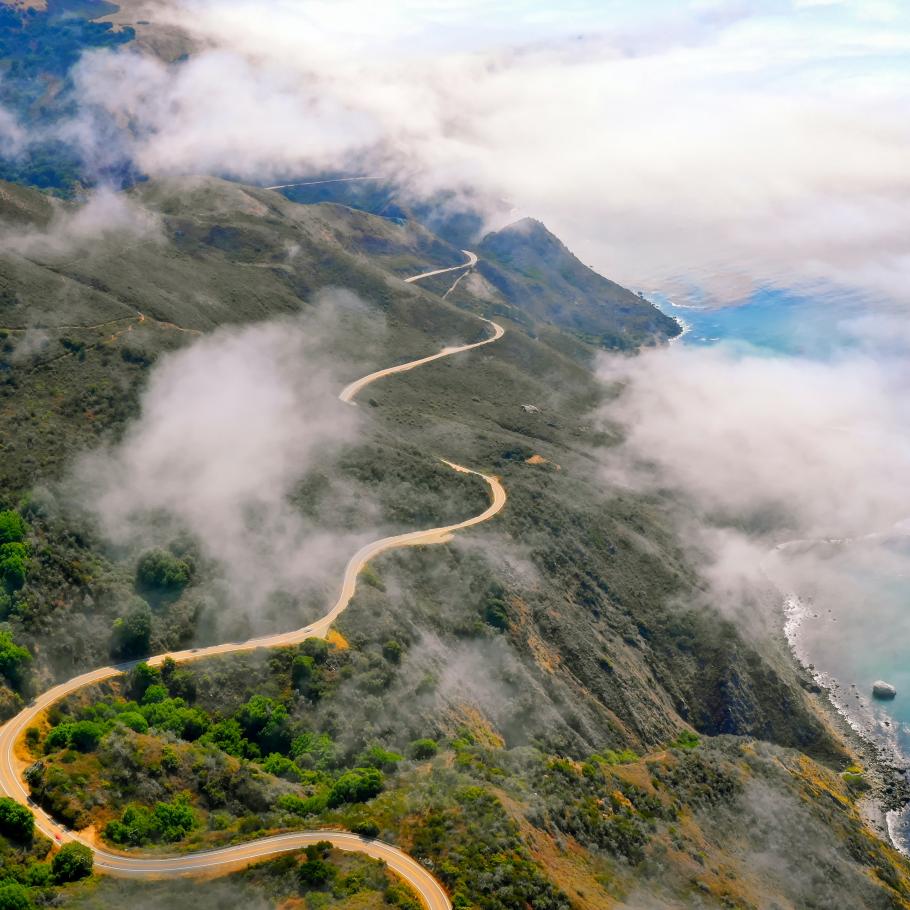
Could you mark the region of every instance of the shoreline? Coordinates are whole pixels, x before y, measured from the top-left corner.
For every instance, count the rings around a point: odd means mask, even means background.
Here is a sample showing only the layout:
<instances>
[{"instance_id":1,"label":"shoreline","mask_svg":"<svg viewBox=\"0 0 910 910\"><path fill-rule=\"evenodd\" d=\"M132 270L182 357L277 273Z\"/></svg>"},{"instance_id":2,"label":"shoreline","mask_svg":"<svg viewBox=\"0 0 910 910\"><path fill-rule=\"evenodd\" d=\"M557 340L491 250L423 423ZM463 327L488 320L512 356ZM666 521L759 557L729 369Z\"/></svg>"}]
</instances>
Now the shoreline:
<instances>
[{"instance_id":1,"label":"shoreline","mask_svg":"<svg viewBox=\"0 0 910 910\"><path fill-rule=\"evenodd\" d=\"M904 856L910 857L910 838L902 835L900 829L910 823L910 781L907 774L910 762L898 745L896 731L898 722L878 717L869 709L863 718L845 702L843 694L853 692L853 685L844 689L835 677L816 668L810 659L801 635L802 627L813 609L794 594L785 597L781 606L784 619L783 630L791 654L798 667L809 676L817 687L819 694L824 693L826 706L863 758L865 775L870 785L869 792L857 801L857 808L867 826Z\"/></svg>"},{"instance_id":2,"label":"shoreline","mask_svg":"<svg viewBox=\"0 0 910 910\"><path fill-rule=\"evenodd\" d=\"M674 315L670 317L681 327L681 332L672 338L668 339L669 346L681 341L688 334L692 331L693 326L681 317Z\"/></svg>"}]
</instances>

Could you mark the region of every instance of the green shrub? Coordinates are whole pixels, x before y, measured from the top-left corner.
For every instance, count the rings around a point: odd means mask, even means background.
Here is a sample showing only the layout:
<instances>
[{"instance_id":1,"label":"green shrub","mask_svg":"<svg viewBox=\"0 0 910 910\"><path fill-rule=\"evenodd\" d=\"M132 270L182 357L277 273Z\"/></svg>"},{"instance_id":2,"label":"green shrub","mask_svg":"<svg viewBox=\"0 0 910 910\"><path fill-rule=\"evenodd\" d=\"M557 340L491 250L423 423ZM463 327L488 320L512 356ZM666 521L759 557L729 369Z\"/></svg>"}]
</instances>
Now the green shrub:
<instances>
[{"instance_id":1,"label":"green shrub","mask_svg":"<svg viewBox=\"0 0 910 910\"><path fill-rule=\"evenodd\" d=\"M401 910L422 910L423 905L410 891L405 885L398 883L393 883L385 890L384 899L386 903Z\"/></svg>"},{"instance_id":2,"label":"green shrub","mask_svg":"<svg viewBox=\"0 0 910 910\"><path fill-rule=\"evenodd\" d=\"M231 756L253 758L252 749L259 753L258 747L253 746L243 735L243 731L238 721L232 717L212 726L202 739L203 743L211 743Z\"/></svg>"},{"instance_id":3,"label":"green shrub","mask_svg":"<svg viewBox=\"0 0 910 910\"><path fill-rule=\"evenodd\" d=\"M870 789L870 785L862 772L856 772L848 770L841 775L852 794L857 795L865 792Z\"/></svg>"},{"instance_id":4,"label":"green shrub","mask_svg":"<svg viewBox=\"0 0 910 910\"><path fill-rule=\"evenodd\" d=\"M271 753L265 760L262 765L263 769L268 773L293 781L301 781L302 775L300 770L291 759L277 753Z\"/></svg>"},{"instance_id":5,"label":"green shrub","mask_svg":"<svg viewBox=\"0 0 910 910\"><path fill-rule=\"evenodd\" d=\"M19 513L13 510L7 510L5 511L0 511L0 545L11 543L18 543L23 541L27 532L27 527L25 522Z\"/></svg>"},{"instance_id":6,"label":"green shrub","mask_svg":"<svg viewBox=\"0 0 910 910\"><path fill-rule=\"evenodd\" d=\"M0 884L0 910L32 910L33 904L30 898L29 891L23 886L17 883L8 881Z\"/></svg>"},{"instance_id":7,"label":"green shrub","mask_svg":"<svg viewBox=\"0 0 910 910\"><path fill-rule=\"evenodd\" d=\"M294 739L291 746L291 753L299 767L313 767L319 769L325 769L333 766L336 760L335 745L330 736L324 733L319 734L307 731Z\"/></svg>"},{"instance_id":8,"label":"green shrub","mask_svg":"<svg viewBox=\"0 0 910 910\"><path fill-rule=\"evenodd\" d=\"M368 801L380 793L383 787L384 780L381 772L374 768L357 768L342 774L331 787L328 796L328 806L333 808L345 803L355 803Z\"/></svg>"},{"instance_id":9,"label":"green shrub","mask_svg":"<svg viewBox=\"0 0 910 910\"><path fill-rule=\"evenodd\" d=\"M44 750L46 754L65 748L69 746L73 724L69 723L61 723L50 730L45 739L44 744Z\"/></svg>"},{"instance_id":10,"label":"green shrub","mask_svg":"<svg viewBox=\"0 0 910 910\"><path fill-rule=\"evenodd\" d=\"M0 580L8 592L18 591L25 583L27 572L28 549L24 543L12 542L0 544Z\"/></svg>"},{"instance_id":11,"label":"green shrub","mask_svg":"<svg viewBox=\"0 0 910 910\"><path fill-rule=\"evenodd\" d=\"M608 749L603 752L603 757L607 764L612 765L619 765L633 763L639 761L640 757L634 750L626 749L619 752Z\"/></svg>"},{"instance_id":12,"label":"green shrub","mask_svg":"<svg viewBox=\"0 0 910 910\"><path fill-rule=\"evenodd\" d=\"M189 582L191 575L190 566L165 549L153 549L143 554L137 563L136 578L137 587L142 590L161 593L179 593Z\"/></svg>"},{"instance_id":13,"label":"green shrub","mask_svg":"<svg viewBox=\"0 0 910 910\"><path fill-rule=\"evenodd\" d=\"M147 603L139 598L134 598L132 606L126 615L115 620L112 632L111 647L112 653L122 657L140 657L148 654L150 649L150 641L152 626L152 616L150 607Z\"/></svg>"},{"instance_id":14,"label":"green shrub","mask_svg":"<svg viewBox=\"0 0 910 910\"><path fill-rule=\"evenodd\" d=\"M52 871L55 881L60 884L75 881L90 876L93 870L93 856L91 850L81 843L72 842L63 846L54 857L52 863Z\"/></svg>"},{"instance_id":15,"label":"green shrub","mask_svg":"<svg viewBox=\"0 0 910 910\"><path fill-rule=\"evenodd\" d=\"M162 730L170 731L184 740L192 742L200 738L207 732L209 725L209 716L199 709L188 707L183 699L175 699L167 698L162 701L142 705L140 711L150 726Z\"/></svg>"},{"instance_id":16,"label":"green shrub","mask_svg":"<svg viewBox=\"0 0 910 910\"><path fill-rule=\"evenodd\" d=\"M699 744L700 740L697 734L690 730L682 730L679 734L670 744L670 748L675 748L689 751L696 748Z\"/></svg>"},{"instance_id":17,"label":"green shrub","mask_svg":"<svg viewBox=\"0 0 910 910\"><path fill-rule=\"evenodd\" d=\"M69 733L69 745L81 752L90 752L96 749L104 733L103 727L95 722L85 720L77 722L71 725Z\"/></svg>"},{"instance_id":18,"label":"green shrub","mask_svg":"<svg viewBox=\"0 0 910 910\"><path fill-rule=\"evenodd\" d=\"M306 798L302 798L292 794L286 794L278 799L278 806L283 810L302 817L313 815L319 815L328 807L328 798L326 794L319 794Z\"/></svg>"},{"instance_id":19,"label":"green shrub","mask_svg":"<svg viewBox=\"0 0 910 910\"><path fill-rule=\"evenodd\" d=\"M166 701L170 696L169 690L163 684L153 684L147 688L142 698L142 705L156 704Z\"/></svg>"},{"instance_id":20,"label":"green shrub","mask_svg":"<svg viewBox=\"0 0 910 910\"><path fill-rule=\"evenodd\" d=\"M358 758L358 763L362 765L387 771L394 770L398 763L402 761L403 756L397 753L386 750L380 746L376 745L370 747L362 752Z\"/></svg>"},{"instance_id":21,"label":"green shrub","mask_svg":"<svg viewBox=\"0 0 910 910\"><path fill-rule=\"evenodd\" d=\"M21 687L25 679L26 672L32 660L32 655L26 648L15 644L10 632L0 629L0 674L12 687L17 689Z\"/></svg>"},{"instance_id":22,"label":"green shrub","mask_svg":"<svg viewBox=\"0 0 910 910\"><path fill-rule=\"evenodd\" d=\"M435 740L427 738L414 740L410 745L409 750L410 756L416 760L426 760L434 757L438 751L438 745Z\"/></svg>"},{"instance_id":23,"label":"green shrub","mask_svg":"<svg viewBox=\"0 0 910 910\"><path fill-rule=\"evenodd\" d=\"M396 664L400 663L403 650L402 646L397 640L388 640L382 647L383 657L391 663Z\"/></svg>"},{"instance_id":24,"label":"green shrub","mask_svg":"<svg viewBox=\"0 0 910 910\"><path fill-rule=\"evenodd\" d=\"M23 843L31 842L34 832L34 817L29 809L19 804L14 800L3 796L0 800L0 833L9 839Z\"/></svg>"},{"instance_id":25,"label":"green shrub","mask_svg":"<svg viewBox=\"0 0 910 910\"><path fill-rule=\"evenodd\" d=\"M373 819L367 818L351 825L351 831L356 834L369 839L376 838L380 832L380 827Z\"/></svg>"},{"instance_id":26,"label":"green shrub","mask_svg":"<svg viewBox=\"0 0 910 910\"><path fill-rule=\"evenodd\" d=\"M144 716L137 711L126 711L118 716L117 721L135 732L143 734L147 732L149 728L148 722Z\"/></svg>"},{"instance_id":27,"label":"green shrub","mask_svg":"<svg viewBox=\"0 0 910 910\"><path fill-rule=\"evenodd\" d=\"M120 819L109 822L104 831L104 836L115 843L123 845L140 846L150 843L172 843L182 840L197 824L196 816L186 796L179 796L170 803L158 802L152 810L140 805L130 805L123 812Z\"/></svg>"}]
</instances>

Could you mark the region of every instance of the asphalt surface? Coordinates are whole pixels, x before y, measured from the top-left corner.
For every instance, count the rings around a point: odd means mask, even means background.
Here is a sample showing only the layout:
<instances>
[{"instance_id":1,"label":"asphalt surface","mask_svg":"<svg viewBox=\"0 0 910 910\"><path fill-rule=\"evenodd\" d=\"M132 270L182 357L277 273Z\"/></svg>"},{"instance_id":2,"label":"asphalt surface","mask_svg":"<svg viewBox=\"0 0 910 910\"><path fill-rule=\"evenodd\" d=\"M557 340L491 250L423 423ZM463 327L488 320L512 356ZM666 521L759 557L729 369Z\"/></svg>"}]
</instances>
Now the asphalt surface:
<instances>
[{"instance_id":1,"label":"asphalt surface","mask_svg":"<svg viewBox=\"0 0 910 910\"><path fill-rule=\"evenodd\" d=\"M476 265L478 258L476 254L467 250L461 250L468 257L467 261L463 264L451 267L438 269L419 274L405 279L405 283L412 283L422 279L463 269L471 269Z\"/></svg>"}]
</instances>

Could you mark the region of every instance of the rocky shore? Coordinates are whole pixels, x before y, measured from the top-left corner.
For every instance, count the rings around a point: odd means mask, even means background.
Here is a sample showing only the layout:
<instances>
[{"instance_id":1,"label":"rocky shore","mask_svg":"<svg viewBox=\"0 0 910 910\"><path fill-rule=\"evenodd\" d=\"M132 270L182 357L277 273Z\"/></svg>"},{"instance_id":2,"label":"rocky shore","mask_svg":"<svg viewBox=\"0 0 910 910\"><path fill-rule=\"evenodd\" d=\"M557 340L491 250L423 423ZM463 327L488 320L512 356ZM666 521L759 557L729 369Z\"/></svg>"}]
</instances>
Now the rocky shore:
<instances>
[{"instance_id":1,"label":"rocky shore","mask_svg":"<svg viewBox=\"0 0 910 910\"><path fill-rule=\"evenodd\" d=\"M847 705L841 683L833 677L820 671L809 662L800 638L800 631L807 612L806 606L792 594L783 601L784 633L794 658L805 676L804 688L820 696L817 702L863 768L869 790L858 802L857 806L866 824L883 839L910 857L910 838L902 834L902 829L910 826L903 818L910 810L910 761L901 754L893 735L889 736L869 722L864 723Z\"/></svg>"}]
</instances>

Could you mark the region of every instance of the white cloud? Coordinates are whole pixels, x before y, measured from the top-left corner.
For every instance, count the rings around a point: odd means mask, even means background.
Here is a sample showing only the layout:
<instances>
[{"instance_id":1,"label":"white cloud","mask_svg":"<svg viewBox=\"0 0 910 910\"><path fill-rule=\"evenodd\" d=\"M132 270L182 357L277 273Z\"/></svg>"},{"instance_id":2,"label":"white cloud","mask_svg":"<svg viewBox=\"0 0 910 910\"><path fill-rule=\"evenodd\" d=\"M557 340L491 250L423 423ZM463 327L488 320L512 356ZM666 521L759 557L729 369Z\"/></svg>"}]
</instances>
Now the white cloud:
<instances>
[{"instance_id":1,"label":"white cloud","mask_svg":"<svg viewBox=\"0 0 910 910\"><path fill-rule=\"evenodd\" d=\"M627 384L607 413L624 427L626 442L610 459L610 476L617 481L661 486L679 491L704 513L719 512L738 518L774 515L771 531L799 537L848 537L887 529L910 515L910 493L904 480L910 473L910 444L905 433L910 415L906 369L898 362L879 362L858 357L827 363L738 353L726 348L698 349L676 347L669 351L648 352L631 360L607 361L602 374L606 379Z\"/></svg>"},{"instance_id":2,"label":"white cloud","mask_svg":"<svg viewBox=\"0 0 910 910\"><path fill-rule=\"evenodd\" d=\"M0 156L13 158L19 155L25 147L27 140L27 134L13 113L0 106Z\"/></svg>"},{"instance_id":3,"label":"white cloud","mask_svg":"<svg viewBox=\"0 0 910 910\"><path fill-rule=\"evenodd\" d=\"M354 437L356 412L337 400L338 386L319 353L326 326L315 318L279 320L240 329L222 329L176 353L165 356L155 368L141 402L141 415L115 447L86 455L74 471L74 488L112 541L145 545L165 541L177 531L189 531L200 544L203 554L223 568L232 604L252 613L276 590L298 595L305 586L333 580L345 558L357 548L353 540L310 524L288 500L295 487L315 464L327 466L340 446ZM329 309L349 307L351 294L323 300Z\"/></svg>"},{"instance_id":4,"label":"white cloud","mask_svg":"<svg viewBox=\"0 0 910 910\"><path fill-rule=\"evenodd\" d=\"M860 16L852 6L795 8L782 3L659 4L644 15L628 4L576 3L556 19L532 3L392 3L276 3L265 17L258 3L202 1L168 7L165 15L211 46L185 65L167 68L125 52L89 55L78 78L84 100L107 107L137 131L136 154L151 173L219 172L254 181L328 168L362 168L400 178L417 192L467 184L545 220L591 264L622 281L657 290L684 275L721 292L737 293L724 274L732 262L746 282L832 282L905 299L910 269L904 242L910 228L910 171L906 156L910 127L903 112L910 72L898 59L910 49L910 30Z\"/></svg>"},{"instance_id":5,"label":"white cloud","mask_svg":"<svg viewBox=\"0 0 910 910\"><path fill-rule=\"evenodd\" d=\"M57 208L50 225L45 228L23 230L20 226L6 227L0 224L0 242L4 250L38 258L53 258L86 251L106 241L131 242L138 240L156 240L161 237L159 220L156 215L138 204L125 194L116 192L109 187L102 186L89 195L87 199L78 205Z\"/></svg>"}]
</instances>

